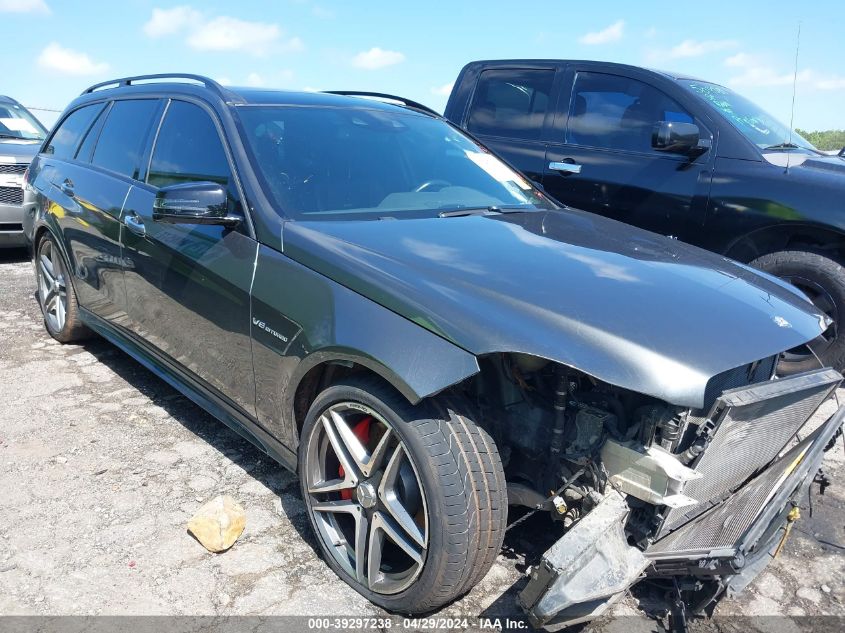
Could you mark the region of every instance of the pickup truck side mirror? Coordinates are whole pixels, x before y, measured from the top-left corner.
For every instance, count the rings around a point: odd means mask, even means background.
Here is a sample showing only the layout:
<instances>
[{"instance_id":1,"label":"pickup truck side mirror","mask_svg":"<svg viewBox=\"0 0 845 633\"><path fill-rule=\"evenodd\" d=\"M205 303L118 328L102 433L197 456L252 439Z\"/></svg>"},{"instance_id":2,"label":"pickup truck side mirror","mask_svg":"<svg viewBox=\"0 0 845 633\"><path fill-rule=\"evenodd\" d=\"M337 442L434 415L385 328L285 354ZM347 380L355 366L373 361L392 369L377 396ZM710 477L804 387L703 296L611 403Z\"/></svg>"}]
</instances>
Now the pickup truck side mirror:
<instances>
[{"instance_id":1,"label":"pickup truck side mirror","mask_svg":"<svg viewBox=\"0 0 845 633\"><path fill-rule=\"evenodd\" d=\"M686 155L703 152L707 149L700 142L700 131L698 126L692 123L660 121L654 127L652 137L652 147L659 151Z\"/></svg>"},{"instance_id":2,"label":"pickup truck side mirror","mask_svg":"<svg viewBox=\"0 0 845 633\"><path fill-rule=\"evenodd\" d=\"M194 224L219 225L233 227L242 221L241 217L229 214L227 195L223 185L211 182L191 182L177 184L161 188L156 195L153 207L153 220L160 222Z\"/></svg>"}]
</instances>

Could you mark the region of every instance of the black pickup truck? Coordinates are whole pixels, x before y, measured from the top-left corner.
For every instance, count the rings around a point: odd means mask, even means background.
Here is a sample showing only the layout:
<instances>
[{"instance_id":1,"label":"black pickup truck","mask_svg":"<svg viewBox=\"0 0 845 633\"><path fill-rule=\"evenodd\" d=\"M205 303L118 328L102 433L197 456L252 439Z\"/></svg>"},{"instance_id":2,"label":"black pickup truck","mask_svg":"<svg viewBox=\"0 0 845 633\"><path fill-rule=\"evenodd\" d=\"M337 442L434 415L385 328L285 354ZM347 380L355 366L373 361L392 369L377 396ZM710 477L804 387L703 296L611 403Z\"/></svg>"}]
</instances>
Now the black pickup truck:
<instances>
[{"instance_id":1,"label":"black pickup truck","mask_svg":"<svg viewBox=\"0 0 845 633\"><path fill-rule=\"evenodd\" d=\"M473 61L462 69L448 102L444 117L471 133L563 203L667 235L746 263L792 282L832 319L824 335L807 346L789 351L780 362L782 374L815 369L820 363L845 369L845 243L845 157L825 155L805 139L732 90L707 81L615 63L554 60Z\"/></svg>"}]
</instances>

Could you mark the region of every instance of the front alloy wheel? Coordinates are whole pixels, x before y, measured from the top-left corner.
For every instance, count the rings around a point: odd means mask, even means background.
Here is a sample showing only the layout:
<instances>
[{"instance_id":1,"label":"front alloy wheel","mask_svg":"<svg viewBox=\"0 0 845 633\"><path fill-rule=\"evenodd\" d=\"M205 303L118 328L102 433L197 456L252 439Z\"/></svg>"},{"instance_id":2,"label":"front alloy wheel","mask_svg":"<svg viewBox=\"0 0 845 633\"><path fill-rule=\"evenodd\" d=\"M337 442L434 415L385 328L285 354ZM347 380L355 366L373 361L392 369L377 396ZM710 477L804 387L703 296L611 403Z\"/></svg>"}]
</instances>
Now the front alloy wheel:
<instances>
[{"instance_id":1,"label":"front alloy wheel","mask_svg":"<svg viewBox=\"0 0 845 633\"><path fill-rule=\"evenodd\" d=\"M467 415L467 402L441 397L413 406L388 385L374 377L350 377L320 393L310 407L303 426L298 460L302 491L312 525L327 563L340 577L368 599L388 609L408 613L428 612L467 592L486 574L500 550L507 517L507 492L501 463L493 439Z\"/></svg>"},{"instance_id":2,"label":"front alloy wheel","mask_svg":"<svg viewBox=\"0 0 845 633\"><path fill-rule=\"evenodd\" d=\"M363 586L376 593L389 594L400 592L414 582L424 565L427 542L427 513L421 485L404 445L386 421L373 410L358 403L345 402L331 406L319 417L308 439L305 476L309 507L323 544L338 564Z\"/></svg>"}]
</instances>

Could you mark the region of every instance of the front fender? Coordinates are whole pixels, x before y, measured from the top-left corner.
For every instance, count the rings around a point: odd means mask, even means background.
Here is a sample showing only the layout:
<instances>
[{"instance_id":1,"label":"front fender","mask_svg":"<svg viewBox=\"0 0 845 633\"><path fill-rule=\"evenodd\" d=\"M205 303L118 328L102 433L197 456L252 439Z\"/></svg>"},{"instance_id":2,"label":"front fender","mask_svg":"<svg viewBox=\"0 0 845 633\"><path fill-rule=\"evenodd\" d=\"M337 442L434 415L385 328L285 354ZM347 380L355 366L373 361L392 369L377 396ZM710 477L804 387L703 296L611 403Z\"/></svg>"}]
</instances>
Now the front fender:
<instances>
[{"instance_id":1,"label":"front fender","mask_svg":"<svg viewBox=\"0 0 845 633\"><path fill-rule=\"evenodd\" d=\"M383 377L411 402L415 403L479 372L478 362L475 356L428 330L262 244L259 250L252 292L252 338L256 383L256 405L260 424L283 442L294 448L298 441L293 405L298 386L311 369L325 363L357 363Z\"/></svg>"}]
</instances>

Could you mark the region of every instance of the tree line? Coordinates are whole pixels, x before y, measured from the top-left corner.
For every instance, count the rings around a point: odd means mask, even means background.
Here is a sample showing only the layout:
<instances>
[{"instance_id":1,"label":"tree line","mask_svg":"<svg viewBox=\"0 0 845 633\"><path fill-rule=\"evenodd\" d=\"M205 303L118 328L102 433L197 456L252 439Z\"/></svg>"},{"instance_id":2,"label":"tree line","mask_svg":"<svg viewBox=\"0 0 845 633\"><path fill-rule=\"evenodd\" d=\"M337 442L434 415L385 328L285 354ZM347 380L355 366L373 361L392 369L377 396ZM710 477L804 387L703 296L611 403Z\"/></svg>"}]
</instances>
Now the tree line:
<instances>
[{"instance_id":1,"label":"tree line","mask_svg":"<svg viewBox=\"0 0 845 633\"><path fill-rule=\"evenodd\" d=\"M845 145L845 130L806 131L799 129L795 129L799 134L810 142L819 149L824 151L837 150L841 150Z\"/></svg>"}]
</instances>

